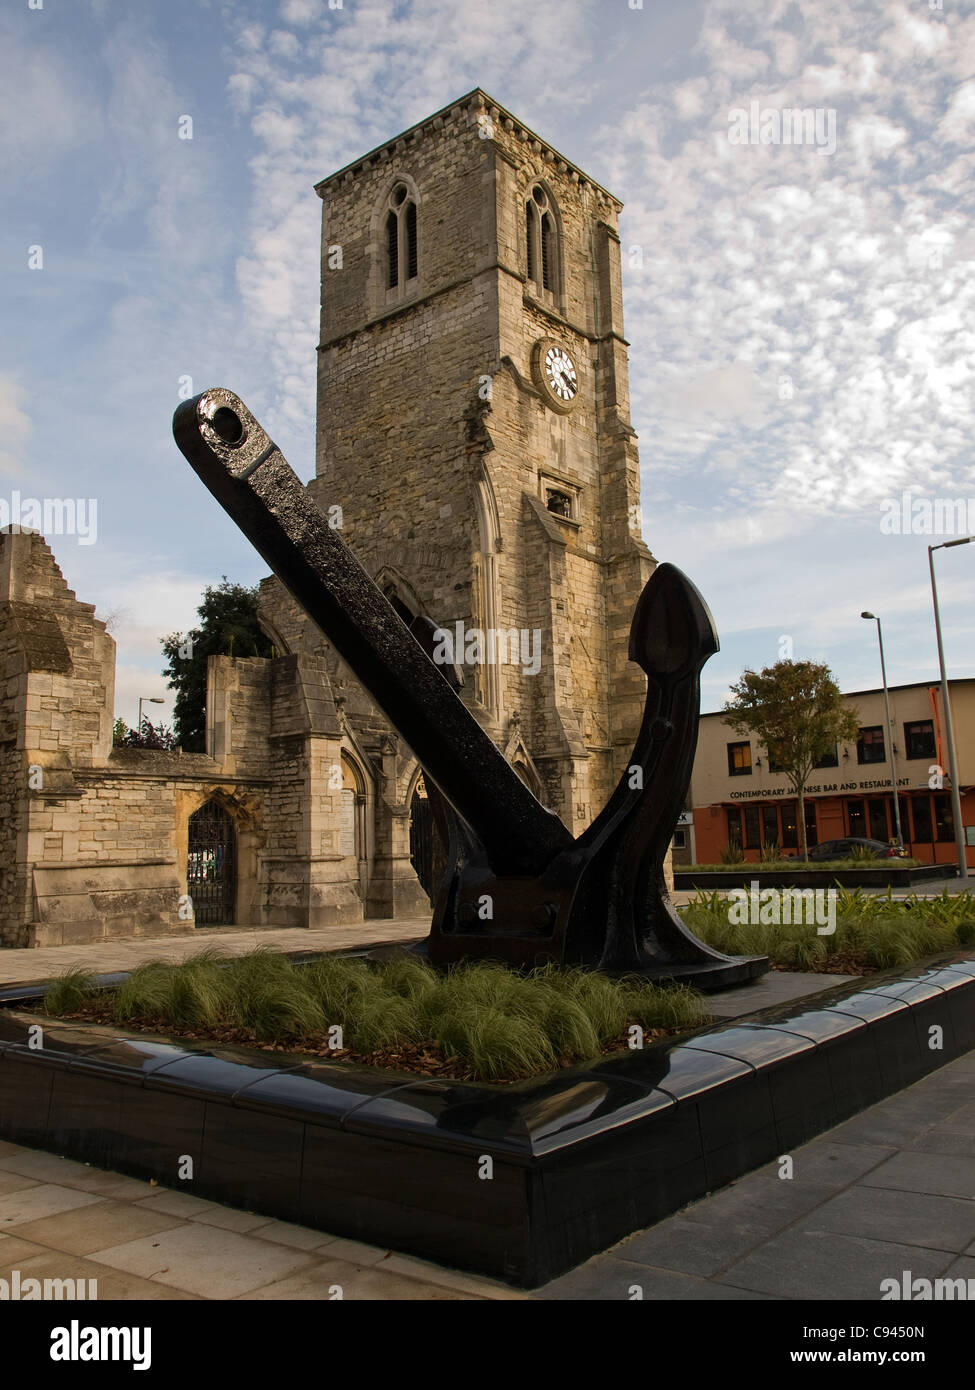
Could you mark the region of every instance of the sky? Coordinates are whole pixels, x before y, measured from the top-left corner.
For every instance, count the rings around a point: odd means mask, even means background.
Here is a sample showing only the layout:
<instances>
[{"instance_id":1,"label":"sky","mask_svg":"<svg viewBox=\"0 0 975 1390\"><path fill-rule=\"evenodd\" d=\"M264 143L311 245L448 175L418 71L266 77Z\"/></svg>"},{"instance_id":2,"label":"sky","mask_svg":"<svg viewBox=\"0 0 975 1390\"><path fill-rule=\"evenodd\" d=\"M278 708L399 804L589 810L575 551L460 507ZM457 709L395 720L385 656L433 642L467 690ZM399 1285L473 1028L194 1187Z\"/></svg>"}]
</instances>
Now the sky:
<instances>
[{"instance_id":1,"label":"sky","mask_svg":"<svg viewBox=\"0 0 975 1390\"><path fill-rule=\"evenodd\" d=\"M164 696L153 717L170 717L158 639L191 627L206 584L257 582L267 568L193 474L171 440L171 417L182 396L225 384L245 399L303 478L313 476L321 204L313 184L478 85L620 199L626 335L630 344L631 411L640 446L644 535L655 557L682 567L711 605L723 648L704 670L702 708L719 709L733 680L787 656L826 662L846 691L880 684L876 625L859 618L864 608L881 616L890 684L932 680L938 670L926 547L975 532L975 3L971 0L680 0L489 0L5 0L0 19L0 518L14 517L16 498L78 499L76 535L47 534L68 585L107 620L118 645L116 713L134 724L139 696ZM935 553L949 676L975 676L975 544ZM784 109L810 113L795 132Z\"/></svg>"}]
</instances>

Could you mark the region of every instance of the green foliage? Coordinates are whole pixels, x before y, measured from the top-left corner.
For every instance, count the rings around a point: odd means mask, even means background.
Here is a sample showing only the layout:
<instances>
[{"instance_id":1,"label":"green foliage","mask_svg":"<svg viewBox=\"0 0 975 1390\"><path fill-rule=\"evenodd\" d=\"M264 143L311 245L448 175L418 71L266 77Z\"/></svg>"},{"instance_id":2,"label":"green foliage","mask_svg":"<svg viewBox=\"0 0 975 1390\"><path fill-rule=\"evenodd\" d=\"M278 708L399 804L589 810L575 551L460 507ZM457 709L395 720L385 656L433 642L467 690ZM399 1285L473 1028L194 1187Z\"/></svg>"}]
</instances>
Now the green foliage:
<instances>
[{"instance_id":1,"label":"green foliage","mask_svg":"<svg viewBox=\"0 0 975 1390\"><path fill-rule=\"evenodd\" d=\"M894 867L901 869L919 865L919 861L910 857L891 860L876 858L871 852L864 855L823 861L805 862L795 859L760 860L760 865L752 861L745 863L742 856L736 857L732 856L717 863L699 863L675 866L675 873L714 873L725 872L731 867L742 867L745 872L752 870L756 872L787 872L799 875L812 872L852 869L875 868L879 870ZM721 856L736 846L728 846Z\"/></svg>"},{"instance_id":2,"label":"green foliage","mask_svg":"<svg viewBox=\"0 0 975 1390\"><path fill-rule=\"evenodd\" d=\"M44 1006L46 1011L54 1015L74 1013L84 1005L97 990L94 973L81 969L73 969L65 972L50 983L44 995Z\"/></svg>"},{"instance_id":3,"label":"green foliage","mask_svg":"<svg viewBox=\"0 0 975 1390\"><path fill-rule=\"evenodd\" d=\"M459 1060L477 1080L515 1079L593 1057L620 1039L630 1023L649 1029L695 1028L708 1020L699 995L684 987L655 985L640 978L617 980L594 972L546 966L524 976L496 961L457 965L440 975L423 961L406 955L375 964L358 958L328 957L295 966L282 954L264 948L236 958L208 950L177 965L154 960L137 967L112 996L112 1014L118 1022L138 1020L151 1025L209 1029L222 1026L249 1029L260 1042L321 1045L333 1024L341 1026L344 1048L364 1054L416 1045L439 1048L445 1057ZM84 995L57 989L51 986L51 1012L58 1012Z\"/></svg>"},{"instance_id":4,"label":"green foliage","mask_svg":"<svg viewBox=\"0 0 975 1390\"><path fill-rule=\"evenodd\" d=\"M878 970L906 966L932 955L970 944L975 938L975 893L948 894L947 889L935 898L924 898L915 893L902 900L895 899L889 889L883 894L839 887L836 902L836 932L820 936L813 924L730 924L727 898L719 891L699 892L681 916L691 930L706 943L728 954L765 954L775 964L792 969L821 969L836 953L857 953L868 967Z\"/></svg>"},{"instance_id":5,"label":"green foliage","mask_svg":"<svg viewBox=\"0 0 975 1390\"><path fill-rule=\"evenodd\" d=\"M747 670L731 689L732 698L723 706L727 723L738 733L755 732L766 747L770 760L787 775L800 804L799 818L802 858L806 857L804 817L802 811L804 790L815 764L832 751L838 741L855 739L859 732L859 713L845 706L842 694L825 663L783 660L758 672Z\"/></svg>"},{"instance_id":6,"label":"green foliage","mask_svg":"<svg viewBox=\"0 0 975 1390\"><path fill-rule=\"evenodd\" d=\"M207 660L210 655L226 655L239 658L272 656L274 648L257 622L258 588L229 583L225 575L219 587L207 586L198 611L199 625L187 633L174 633L160 640L167 663L162 673L169 678L169 688L177 691L174 703L174 721L178 742L186 751L205 752L205 711Z\"/></svg>"},{"instance_id":7,"label":"green foliage","mask_svg":"<svg viewBox=\"0 0 975 1390\"><path fill-rule=\"evenodd\" d=\"M720 850L721 867L725 866L739 864L744 862L744 852L742 846L736 841L732 841ZM694 865L695 868L701 867Z\"/></svg>"}]
</instances>

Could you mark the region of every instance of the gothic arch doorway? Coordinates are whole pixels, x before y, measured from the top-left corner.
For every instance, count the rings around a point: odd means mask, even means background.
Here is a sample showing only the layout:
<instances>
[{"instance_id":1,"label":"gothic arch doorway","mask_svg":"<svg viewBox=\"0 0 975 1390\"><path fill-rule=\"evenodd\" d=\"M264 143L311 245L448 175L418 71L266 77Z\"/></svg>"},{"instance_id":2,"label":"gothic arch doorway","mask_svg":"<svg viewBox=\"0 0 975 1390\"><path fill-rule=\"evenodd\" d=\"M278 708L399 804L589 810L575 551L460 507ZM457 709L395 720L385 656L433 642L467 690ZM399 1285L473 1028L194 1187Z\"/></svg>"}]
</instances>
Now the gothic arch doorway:
<instances>
[{"instance_id":1,"label":"gothic arch doorway","mask_svg":"<svg viewBox=\"0 0 975 1390\"><path fill-rule=\"evenodd\" d=\"M209 800L188 818L187 893L191 897L195 927L233 925L236 919L237 839L233 818L217 801Z\"/></svg>"},{"instance_id":2,"label":"gothic arch doorway","mask_svg":"<svg viewBox=\"0 0 975 1390\"><path fill-rule=\"evenodd\" d=\"M422 775L417 781L410 804L410 860L424 891L432 902L434 893L434 830L431 804L427 795Z\"/></svg>"}]
</instances>

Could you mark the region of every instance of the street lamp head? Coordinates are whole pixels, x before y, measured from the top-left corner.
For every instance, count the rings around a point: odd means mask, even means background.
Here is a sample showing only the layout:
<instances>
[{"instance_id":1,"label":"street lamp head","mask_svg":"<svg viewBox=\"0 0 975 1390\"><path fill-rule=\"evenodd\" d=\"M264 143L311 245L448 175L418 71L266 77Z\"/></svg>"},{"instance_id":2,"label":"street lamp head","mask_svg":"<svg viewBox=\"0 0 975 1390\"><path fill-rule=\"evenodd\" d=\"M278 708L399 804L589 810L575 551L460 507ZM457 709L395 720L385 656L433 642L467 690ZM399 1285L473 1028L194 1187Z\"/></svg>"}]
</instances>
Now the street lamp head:
<instances>
[{"instance_id":1,"label":"street lamp head","mask_svg":"<svg viewBox=\"0 0 975 1390\"><path fill-rule=\"evenodd\" d=\"M862 611L860 615L863 619L875 620L875 616L872 612L868 611Z\"/></svg>"},{"instance_id":2,"label":"street lamp head","mask_svg":"<svg viewBox=\"0 0 975 1390\"><path fill-rule=\"evenodd\" d=\"M166 702L163 697L149 697L146 702L161 704Z\"/></svg>"}]
</instances>

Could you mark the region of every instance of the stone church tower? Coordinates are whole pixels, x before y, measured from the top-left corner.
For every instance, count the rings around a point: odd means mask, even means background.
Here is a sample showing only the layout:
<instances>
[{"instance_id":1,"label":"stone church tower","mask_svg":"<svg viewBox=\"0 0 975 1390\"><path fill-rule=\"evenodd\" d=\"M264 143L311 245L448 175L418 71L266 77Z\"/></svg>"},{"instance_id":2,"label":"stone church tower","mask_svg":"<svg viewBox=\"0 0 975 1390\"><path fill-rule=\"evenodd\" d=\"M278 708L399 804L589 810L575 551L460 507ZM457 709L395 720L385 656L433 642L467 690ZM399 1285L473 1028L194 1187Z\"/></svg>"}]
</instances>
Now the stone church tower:
<instances>
[{"instance_id":1,"label":"stone church tower","mask_svg":"<svg viewBox=\"0 0 975 1390\"><path fill-rule=\"evenodd\" d=\"M621 203L479 89L319 183L323 217L316 477L308 487L321 509L340 508L344 537L402 614L424 613L459 641L453 658L462 664L466 640L481 633L489 659L464 665L466 698L474 715L536 793L577 835L601 809L625 765L642 715L645 676L627 657L628 631L636 600L655 563L640 535L637 440L630 424L617 221ZM264 589L263 620L282 651L319 650L322 639L272 580ZM346 689L350 716L357 701L334 656L330 671Z\"/></svg>"},{"instance_id":2,"label":"stone church tower","mask_svg":"<svg viewBox=\"0 0 975 1390\"><path fill-rule=\"evenodd\" d=\"M531 788L577 835L602 808L628 758L642 715L645 677L626 657L631 616L654 561L640 536L638 454L629 415L616 199L478 90L323 181L322 299L316 477L308 487L404 618L423 613L454 637L470 709ZM222 925L321 926L387 917L428 921L434 884L429 803L416 757L275 577L262 584L261 622L276 645L274 658L209 657L205 755L113 746L114 645L91 606L75 599L41 535L7 531L0 544L0 946L54 945Z\"/></svg>"}]
</instances>

